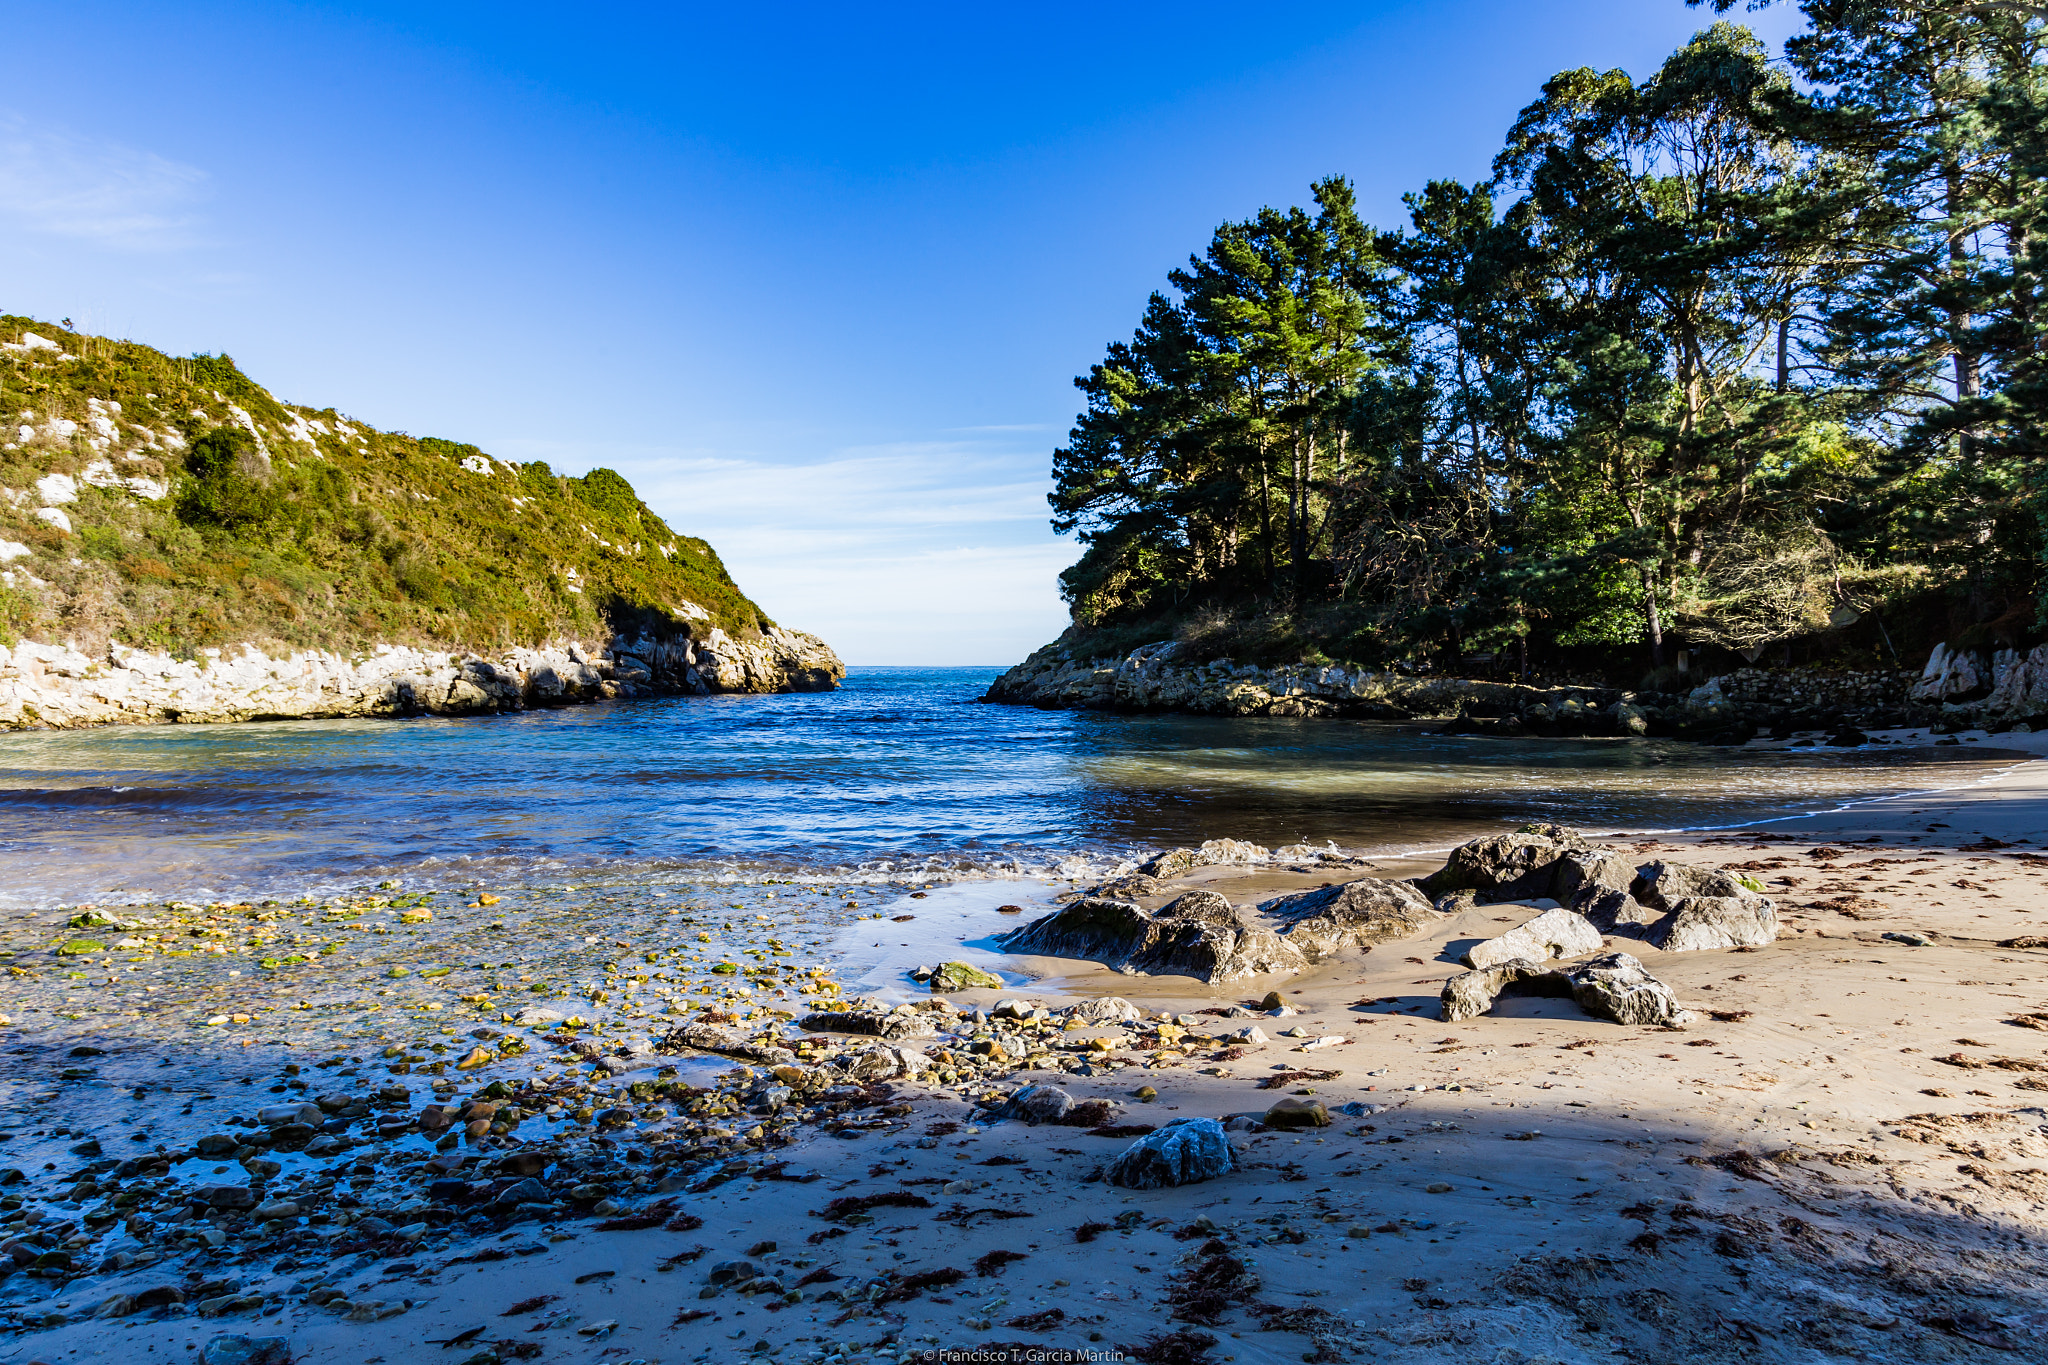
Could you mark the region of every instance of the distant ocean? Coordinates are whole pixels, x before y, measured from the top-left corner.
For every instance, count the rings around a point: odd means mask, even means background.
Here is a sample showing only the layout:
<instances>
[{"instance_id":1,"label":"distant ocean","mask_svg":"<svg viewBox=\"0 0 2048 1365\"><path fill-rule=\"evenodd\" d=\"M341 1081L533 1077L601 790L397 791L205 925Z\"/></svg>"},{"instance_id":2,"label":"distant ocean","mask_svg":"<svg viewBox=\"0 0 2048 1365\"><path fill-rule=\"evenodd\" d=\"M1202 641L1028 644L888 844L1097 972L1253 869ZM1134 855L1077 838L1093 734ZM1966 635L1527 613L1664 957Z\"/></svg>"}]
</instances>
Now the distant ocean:
<instances>
[{"instance_id":1,"label":"distant ocean","mask_svg":"<svg viewBox=\"0 0 2048 1365\"><path fill-rule=\"evenodd\" d=\"M1607 829L1717 825L1859 797L1953 785L1993 766L1996 756L1949 749L1748 752L1661 741L1488 739L1429 735L1425 727L1333 720L1108 715L977 705L996 668L867 668L830 694L647 699L486 718L140 727L0 734L0 904L18 906L324 893L398 877L408 886L785 877L840 881L1098 871L1138 851L1228 836L1274 845L1304 841L1374 851L1440 846L1479 831L1536 819Z\"/></svg>"}]
</instances>

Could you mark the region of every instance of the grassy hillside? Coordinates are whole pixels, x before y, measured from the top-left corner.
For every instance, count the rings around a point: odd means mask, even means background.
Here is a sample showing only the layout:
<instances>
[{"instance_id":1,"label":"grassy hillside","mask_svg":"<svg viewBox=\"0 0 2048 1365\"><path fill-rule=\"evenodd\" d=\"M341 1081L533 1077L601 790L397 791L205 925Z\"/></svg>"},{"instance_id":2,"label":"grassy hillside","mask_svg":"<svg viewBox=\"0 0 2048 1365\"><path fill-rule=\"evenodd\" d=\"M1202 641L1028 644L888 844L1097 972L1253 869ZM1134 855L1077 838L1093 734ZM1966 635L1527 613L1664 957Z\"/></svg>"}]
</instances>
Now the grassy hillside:
<instances>
[{"instance_id":1,"label":"grassy hillside","mask_svg":"<svg viewBox=\"0 0 2048 1365\"><path fill-rule=\"evenodd\" d=\"M30 318L0 315L0 637L73 640L94 649L111 639L183 653L233 643L354 650L380 641L487 650L631 627L665 635L704 635L715 625L742 639L771 624L733 582L709 543L673 532L618 474L600 468L579 479L558 475L544 463L512 464L456 441L380 431L335 412L280 401L243 374L228 356L174 357L140 344L84 335Z\"/></svg>"}]
</instances>

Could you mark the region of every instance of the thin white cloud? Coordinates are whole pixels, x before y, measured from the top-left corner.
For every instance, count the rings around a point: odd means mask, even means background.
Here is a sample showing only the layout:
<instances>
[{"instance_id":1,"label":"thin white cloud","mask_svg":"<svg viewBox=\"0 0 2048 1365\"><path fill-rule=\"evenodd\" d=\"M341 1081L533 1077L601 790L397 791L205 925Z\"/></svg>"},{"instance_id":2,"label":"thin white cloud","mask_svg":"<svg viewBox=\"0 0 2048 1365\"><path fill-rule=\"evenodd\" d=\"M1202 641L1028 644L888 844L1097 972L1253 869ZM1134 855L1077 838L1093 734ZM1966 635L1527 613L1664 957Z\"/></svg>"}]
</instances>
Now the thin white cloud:
<instances>
[{"instance_id":1,"label":"thin white cloud","mask_svg":"<svg viewBox=\"0 0 2048 1365\"><path fill-rule=\"evenodd\" d=\"M0 115L0 217L31 231L131 251L177 250L196 243L199 219L192 209L208 178L203 170L144 151L9 115Z\"/></svg>"},{"instance_id":2,"label":"thin white cloud","mask_svg":"<svg viewBox=\"0 0 2048 1365\"><path fill-rule=\"evenodd\" d=\"M556 446L512 441L496 452L511 458L546 458L560 470L602 463L618 470L674 529L709 540L744 590L779 621L823 635L850 661L865 663L1011 663L1059 633L1067 622L1056 579L1080 548L1050 533L1041 453L991 450L942 440L850 449L800 464L649 448Z\"/></svg>"}]
</instances>

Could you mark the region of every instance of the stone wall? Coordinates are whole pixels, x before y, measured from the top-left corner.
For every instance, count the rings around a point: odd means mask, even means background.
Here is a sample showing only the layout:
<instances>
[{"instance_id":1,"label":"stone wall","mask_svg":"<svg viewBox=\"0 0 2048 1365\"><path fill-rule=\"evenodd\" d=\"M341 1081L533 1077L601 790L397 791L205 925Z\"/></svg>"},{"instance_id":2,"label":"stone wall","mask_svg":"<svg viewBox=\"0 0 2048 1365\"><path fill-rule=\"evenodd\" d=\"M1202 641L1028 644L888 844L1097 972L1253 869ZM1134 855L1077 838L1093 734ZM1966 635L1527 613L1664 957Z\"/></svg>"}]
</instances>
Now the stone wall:
<instances>
[{"instance_id":1,"label":"stone wall","mask_svg":"<svg viewBox=\"0 0 2048 1365\"><path fill-rule=\"evenodd\" d=\"M25 642L0 650L0 729L334 717L484 714L658 693L759 693L831 690L845 671L830 647L814 636L775 628L757 640L736 641L715 628L703 641L615 639L600 647L571 642L537 649L515 648L496 658L383 645L356 656L306 650L275 658L249 647L205 651L194 661L116 644L97 657L66 646Z\"/></svg>"},{"instance_id":2,"label":"stone wall","mask_svg":"<svg viewBox=\"0 0 2048 1365\"><path fill-rule=\"evenodd\" d=\"M1746 668L1716 677L1687 694L1685 706L1701 714L1719 712L1762 725L1787 717L1800 729L1844 723L1870 728L1925 724L1931 717L1931 708L1915 702L1911 694L1919 675L1907 670L1831 671L1807 669L1778 670Z\"/></svg>"}]
</instances>

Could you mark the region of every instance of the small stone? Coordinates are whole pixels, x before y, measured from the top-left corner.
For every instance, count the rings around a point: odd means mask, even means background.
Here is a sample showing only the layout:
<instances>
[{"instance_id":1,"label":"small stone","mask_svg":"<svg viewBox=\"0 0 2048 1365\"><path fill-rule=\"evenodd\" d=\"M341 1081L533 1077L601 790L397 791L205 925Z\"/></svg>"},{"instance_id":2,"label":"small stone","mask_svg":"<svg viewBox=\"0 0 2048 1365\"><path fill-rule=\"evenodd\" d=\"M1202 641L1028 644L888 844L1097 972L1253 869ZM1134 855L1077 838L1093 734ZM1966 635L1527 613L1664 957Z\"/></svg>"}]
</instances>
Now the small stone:
<instances>
[{"instance_id":1,"label":"small stone","mask_svg":"<svg viewBox=\"0 0 2048 1365\"><path fill-rule=\"evenodd\" d=\"M1439 1194L1452 1192L1454 1187L1448 1183L1437 1182L1426 1185L1426 1193Z\"/></svg>"},{"instance_id":2,"label":"small stone","mask_svg":"<svg viewBox=\"0 0 2048 1365\"><path fill-rule=\"evenodd\" d=\"M765 1240L756 1243L747 1249L746 1256L751 1257L760 1257L770 1255L777 1251L778 1245L775 1241Z\"/></svg>"},{"instance_id":3,"label":"small stone","mask_svg":"<svg viewBox=\"0 0 2048 1365\"><path fill-rule=\"evenodd\" d=\"M472 1048L464 1057L455 1063L456 1070L471 1070L485 1066L496 1060L495 1055L481 1045Z\"/></svg>"},{"instance_id":4,"label":"small stone","mask_svg":"<svg viewBox=\"0 0 2048 1365\"><path fill-rule=\"evenodd\" d=\"M290 1339L283 1337L252 1337L241 1335L224 1335L213 1338L199 1352L199 1365L291 1365Z\"/></svg>"}]
</instances>

